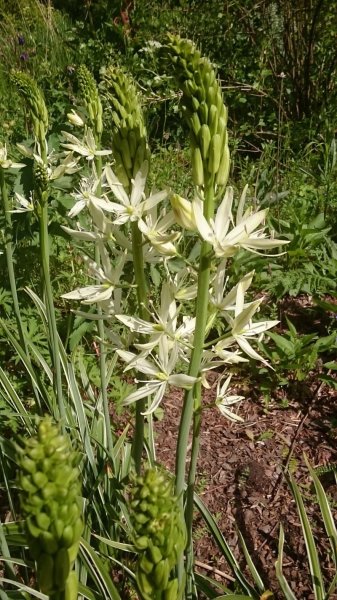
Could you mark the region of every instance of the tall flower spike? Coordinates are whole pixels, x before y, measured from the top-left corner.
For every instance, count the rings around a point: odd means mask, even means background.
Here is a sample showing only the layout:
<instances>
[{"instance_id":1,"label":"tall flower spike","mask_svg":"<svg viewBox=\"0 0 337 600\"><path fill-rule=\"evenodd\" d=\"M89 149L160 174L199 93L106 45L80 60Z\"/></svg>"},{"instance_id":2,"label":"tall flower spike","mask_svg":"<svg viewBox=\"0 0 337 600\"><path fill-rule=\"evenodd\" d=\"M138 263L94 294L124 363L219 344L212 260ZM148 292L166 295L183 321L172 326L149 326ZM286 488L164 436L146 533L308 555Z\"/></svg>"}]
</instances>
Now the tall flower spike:
<instances>
[{"instance_id":1,"label":"tall flower spike","mask_svg":"<svg viewBox=\"0 0 337 600\"><path fill-rule=\"evenodd\" d=\"M77 600L77 577L72 568L78 552L83 526L79 496L81 492L80 474L77 465L77 453L73 451L67 438L60 434L58 427L54 425L50 417L45 417L39 422L37 435L25 440L23 447L18 448L19 484L21 490L21 506L26 519L25 523L28 543L31 555L36 560L38 581L41 592L49 595L50 600L61 599L60 593L64 593L64 597L70 600Z\"/></svg>"},{"instance_id":2,"label":"tall flower spike","mask_svg":"<svg viewBox=\"0 0 337 600\"><path fill-rule=\"evenodd\" d=\"M228 144L227 123L227 109L224 103L221 87L211 64L207 58L203 57L191 41L182 39L178 36L169 35L169 43L166 50L183 94L182 103L186 118L190 129L192 153L192 172L194 184L201 187L207 184L210 180L216 185L222 187L226 185L229 172L230 160Z\"/></svg>"},{"instance_id":3,"label":"tall flower spike","mask_svg":"<svg viewBox=\"0 0 337 600\"><path fill-rule=\"evenodd\" d=\"M85 65L80 65L77 74L79 89L81 95L87 112L91 127L97 136L101 135L103 129L102 118L103 111L102 110L102 106L97 87L95 79Z\"/></svg>"},{"instance_id":4,"label":"tall flower spike","mask_svg":"<svg viewBox=\"0 0 337 600\"><path fill-rule=\"evenodd\" d=\"M116 163L114 169L118 178L126 189L130 188L130 183L140 169L145 160L149 160L150 154L147 142L147 135L142 112L136 88L131 79L121 69L111 66L106 69L101 85L102 93L109 108L113 123L113 134L112 145L113 153Z\"/></svg>"},{"instance_id":5,"label":"tall flower spike","mask_svg":"<svg viewBox=\"0 0 337 600\"><path fill-rule=\"evenodd\" d=\"M16 71L11 72L11 79L18 88L26 103L30 111L33 122L35 136L40 140L44 140L48 127L48 113L43 95L35 80L27 73Z\"/></svg>"}]
</instances>

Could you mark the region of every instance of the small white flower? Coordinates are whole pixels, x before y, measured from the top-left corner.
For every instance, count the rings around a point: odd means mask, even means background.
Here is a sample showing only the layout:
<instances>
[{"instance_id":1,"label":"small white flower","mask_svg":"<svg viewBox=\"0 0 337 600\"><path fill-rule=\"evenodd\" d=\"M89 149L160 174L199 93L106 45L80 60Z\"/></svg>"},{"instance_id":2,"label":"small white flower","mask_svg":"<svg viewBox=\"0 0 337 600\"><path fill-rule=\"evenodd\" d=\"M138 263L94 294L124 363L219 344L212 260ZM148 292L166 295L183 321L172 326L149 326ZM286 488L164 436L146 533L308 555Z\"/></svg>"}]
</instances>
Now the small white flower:
<instances>
[{"instance_id":1,"label":"small white flower","mask_svg":"<svg viewBox=\"0 0 337 600\"><path fill-rule=\"evenodd\" d=\"M108 165L104 172L108 185L113 193L118 202L110 202L109 212L114 212L118 217L113 221L115 225L120 225L130 221L137 221L142 218L143 214L151 209L167 197L167 192L163 191L153 194L146 198L145 193L145 188L148 171L148 162L144 161L132 182L130 197L121 183Z\"/></svg>"},{"instance_id":2,"label":"small white flower","mask_svg":"<svg viewBox=\"0 0 337 600\"><path fill-rule=\"evenodd\" d=\"M120 257L115 266L112 265L110 257L102 243L99 251L102 263L102 267L98 266L95 262L85 256L84 258L89 268L89 275L99 281L97 284L76 289L61 296L68 300L80 300L82 304L104 303L112 298L115 289L119 282L123 269L125 261L125 255Z\"/></svg>"},{"instance_id":3,"label":"small white flower","mask_svg":"<svg viewBox=\"0 0 337 600\"><path fill-rule=\"evenodd\" d=\"M132 332L136 332L143 335L150 335L150 339L147 343L135 344L137 348L150 352L154 347L158 346L163 337L167 338L168 347L172 348L174 344L179 343L184 345L189 344L195 327L195 318L184 316L181 323L178 327L178 309L173 295L171 286L165 282L162 287L161 294L161 303L160 308L157 314L153 316L153 321L147 321L143 319L124 315L116 315L116 318L128 327Z\"/></svg>"},{"instance_id":4,"label":"small white flower","mask_svg":"<svg viewBox=\"0 0 337 600\"><path fill-rule=\"evenodd\" d=\"M157 219L157 207L154 207L145 217L145 219L140 219L138 223L139 229L157 251L165 256L177 256L177 249L175 244L181 236L180 232L173 231L169 232L167 231L174 223L174 216L172 211L166 215Z\"/></svg>"},{"instance_id":5,"label":"small white flower","mask_svg":"<svg viewBox=\"0 0 337 600\"><path fill-rule=\"evenodd\" d=\"M170 351L166 338L162 337L159 343L158 356L154 357L152 361L140 355L138 356L130 352L118 349L117 354L128 364L124 371L135 369L149 377L149 379L142 381L136 381L144 384L127 396L124 400L125 405L130 404L142 398L153 396L153 400L148 408L143 414L148 415L154 412L162 400L169 385L186 389L190 389L198 380L198 378L183 374L171 374L178 360L179 352L176 344Z\"/></svg>"},{"instance_id":6,"label":"small white flower","mask_svg":"<svg viewBox=\"0 0 337 600\"><path fill-rule=\"evenodd\" d=\"M22 163L16 163L9 159L7 153L7 149L6 144L4 145L3 146L0 142L0 168L4 169L8 169L10 168L15 169L19 169L25 167L26 165Z\"/></svg>"},{"instance_id":7,"label":"small white flower","mask_svg":"<svg viewBox=\"0 0 337 600\"><path fill-rule=\"evenodd\" d=\"M15 195L17 203L17 207L10 212L13 213L21 213L30 212L34 211L34 206L32 196L31 194L30 199L29 201L21 195L17 193L15 193Z\"/></svg>"},{"instance_id":8,"label":"small white flower","mask_svg":"<svg viewBox=\"0 0 337 600\"><path fill-rule=\"evenodd\" d=\"M232 412L228 407L244 399L244 397L239 395L231 395L227 393L228 388L231 380L231 375L227 377L227 378L221 386L222 380L220 379L217 385L216 401L216 405L219 409L222 415L226 417L232 421L238 421L243 422L244 420L242 417Z\"/></svg>"},{"instance_id":9,"label":"small white flower","mask_svg":"<svg viewBox=\"0 0 337 600\"><path fill-rule=\"evenodd\" d=\"M265 250L278 246L289 243L288 241L266 237L264 227L257 229L265 220L268 210L260 210L255 213L242 215L242 202L240 202L237 224L229 231L230 225L233 224L232 210L233 196L233 190L229 187L226 191L224 198L220 205L214 218L208 222L203 214L203 203L201 199L197 197L192 202L194 215L200 235L207 242L213 247L214 252L217 257L224 258L233 256L238 248L244 248L255 253L258 249Z\"/></svg>"},{"instance_id":10,"label":"small white flower","mask_svg":"<svg viewBox=\"0 0 337 600\"><path fill-rule=\"evenodd\" d=\"M69 143L63 143L62 146L70 150L79 154L84 157L89 161L94 160L95 156L102 156L111 154L113 152L110 150L98 150L96 146L96 142L92 131L90 128L86 128L84 136L82 141L81 141L73 135L67 132L63 131L62 132L63 135Z\"/></svg>"}]
</instances>

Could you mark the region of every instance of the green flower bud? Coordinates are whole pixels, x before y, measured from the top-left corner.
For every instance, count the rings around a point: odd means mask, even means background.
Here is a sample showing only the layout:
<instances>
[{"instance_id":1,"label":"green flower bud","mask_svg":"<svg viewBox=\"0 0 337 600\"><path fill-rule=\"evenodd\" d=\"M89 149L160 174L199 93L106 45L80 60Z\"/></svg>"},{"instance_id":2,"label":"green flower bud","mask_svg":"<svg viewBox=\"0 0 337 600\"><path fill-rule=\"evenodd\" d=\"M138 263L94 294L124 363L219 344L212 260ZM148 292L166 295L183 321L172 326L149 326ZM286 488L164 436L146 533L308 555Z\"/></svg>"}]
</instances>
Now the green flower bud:
<instances>
[{"instance_id":1,"label":"green flower bud","mask_svg":"<svg viewBox=\"0 0 337 600\"><path fill-rule=\"evenodd\" d=\"M227 110L223 102L223 97L220 85L213 67L209 60L202 56L191 41L182 39L177 36L169 35L169 43L164 49L165 59L170 62L180 87L183 93L182 101L183 111L190 127L191 134L193 182L198 186L204 186L209 181L222 186L222 182L228 179L224 176L227 170L229 152L226 137ZM223 173L217 176L221 164Z\"/></svg>"},{"instance_id":2,"label":"green flower bud","mask_svg":"<svg viewBox=\"0 0 337 600\"><path fill-rule=\"evenodd\" d=\"M145 125L136 87L130 77L121 69L109 66L106 70L102 81L100 85L107 113L113 118L113 133L112 144L113 154L116 162L115 171L124 187L129 188L132 180L145 160L149 160L149 150Z\"/></svg>"},{"instance_id":3,"label":"green flower bud","mask_svg":"<svg viewBox=\"0 0 337 600\"><path fill-rule=\"evenodd\" d=\"M23 97L28 108L31 114L34 128L35 136L41 140L44 138L48 129L48 114L44 98L42 92L33 78L29 74L24 72L12 71L11 75L11 79L16 86Z\"/></svg>"},{"instance_id":4,"label":"green flower bud","mask_svg":"<svg viewBox=\"0 0 337 600\"><path fill-rule=\"evenodd\" d=\"M135 532L134 542L139 552L139 556L136 573L137 582L143 599L164 600L167 589L171 589L170 582L174 577L173 571L180 555L183 551L186 543L185 523L180 511L180 505L173 493L173 480L169 478L167 474L150 468L142 477L135 477L130 495L131 517ZM181 593L177 590L176 599L181 599ZM151 517L155 505L155 518Z\"/></svg>"},{"instance_id":5,"label":"green flower bud","mask_svg":"<svg viewBox=\"0 0 337 600\"><path fill-rule=\"evenodd\" d=\"M91 126L96 135L99 136L102 134L102 107L95 79L88 69L85 65L81 65L78 69L77 76L80 94L83 99L85 108L86 108Z\"/></svg>"},{"instance_id":6,"label":"green flower bud","mask_svg":"<svg viewBox=\"0 0 337 600\"><path fill-rule=\"evenodd\" d=\"M41 591L49 595L66 590L68 578L79 548L79 542L83 529L79 499L81 492L80 476L77 466L77 455L72 449L68 439L60 433L58 427L54 425L50 417L46 417L38 422L37 435L23 441L23 446L18 449L18 481L21 488L21 505L23 513L26 518L25 523L28 544L37 567L37 577Z\"/></svg>"}]
</instances>

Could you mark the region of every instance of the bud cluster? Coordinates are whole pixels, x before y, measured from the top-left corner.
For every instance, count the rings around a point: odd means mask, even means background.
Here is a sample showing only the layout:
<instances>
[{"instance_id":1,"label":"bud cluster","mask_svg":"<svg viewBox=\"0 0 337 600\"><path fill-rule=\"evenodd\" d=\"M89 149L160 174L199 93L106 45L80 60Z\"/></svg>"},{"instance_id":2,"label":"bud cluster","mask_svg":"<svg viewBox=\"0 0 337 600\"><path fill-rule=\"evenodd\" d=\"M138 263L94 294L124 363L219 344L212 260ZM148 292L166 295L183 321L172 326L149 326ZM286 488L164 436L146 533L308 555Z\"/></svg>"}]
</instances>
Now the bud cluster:
<instances>
[{"instance_id":1,"label":"bud cluster","mask_svg":"<svg viewBox=\"0 0 337 600\"><path fill-rule=\"evenodd\" d=\"M190 128L192 152L192 168L193 180L196 186L204 186L208 181L220 186L225 186L228 178L230 162L227 128L227 109L224 103L221 88L213 67L208 59L203 57L191 41L170 35L169 44L166 49L170 62L183 93L182 102L184 111Z\"/></svg>"},{"instance_id":2,"label":"bud cluster","mask_svg":"<svg viewBox=\"0 0 337 600\"><path fill-rule=\"evenodd\" d=\"M38 581L41 592L52 596L64 591L68 600L77 600L77 579L72 567L78 552L80 539L83 529L80 501L81 488L79 471L76 465L77 455L72 449L67 438L59 433L58 427L53 424L51 418L46 417L39 422L37 435L24 441L24 447L18 448L18 464L20 469L18 479L21 490L21 507L26 518L25 523L28 544L32 557L36 560Z\"/></svg>"},{"instance_id":3,"label":"bud cluster","mask_svg":"<svg viewBox=\"0 0 337 600\"><path fill-rule=\"evenodd\" d=\"M118 178L127 189L130 185L130 182L136 175L144 161L149 159L149 153L146 130L136 88L131 79L121 69L111 66L106 69L101 85L103 94L110 110L113 123L113 134L112 145L113 153L116 163L114 169Z\"/></svg>"},{"instance_id":4,"label":"bud cluster","mask_svg":"<svg viewBox=\"0 0 337 600\"><path fill-rule=\"evenodd\" d=\"M102 115L102 106L97 87L95 79L85 65L80 65L78 69L77 75L79 90L88 114L88 118L93 129L96 135L100 136L103 130Z\"/></svg>"},{"instance_id":5,"label":"bud cluster","mask_svg":"<svg viewBox=\"0 0 337 600\"><path fill-rule=\"evenodd\" d=\"M178 580L175 576L174 569L180 555L186 546L186 536L185 525L177 499L173 494L173 482L166 474L150 468L144 475L136 478L131 493L131 517L134 529L134 543L139 553L136 576L139 589L144 600L177 600L182 597L182 590L179 589Z\"/></svg>"},{"instance_id":6,"label":"bud cluster","mask_svg":"<svg viewBox=\"0 0 337 600\"><path fill-rule=\"evenodd\" d=\"M35 161L34 166L34 189L40 200L42 198L42 194L47 191L49 179L48 168L43 162L39 162Z\"/></svg>"},{"instance_id":7,"label":"bud cluster","mask_svg":"<svg viewBox=\"0 0 337 600\"><path fill-rule=\"evenodd\" d=\"M44 140L48 127L48 114L44 98L42 92L38 86L34 79L32 79L28 73L16 71L11 72L11 79L18 88L29 108L33 122L34 130L36 137L40 140Z\"/></svg>"}]
</instances>

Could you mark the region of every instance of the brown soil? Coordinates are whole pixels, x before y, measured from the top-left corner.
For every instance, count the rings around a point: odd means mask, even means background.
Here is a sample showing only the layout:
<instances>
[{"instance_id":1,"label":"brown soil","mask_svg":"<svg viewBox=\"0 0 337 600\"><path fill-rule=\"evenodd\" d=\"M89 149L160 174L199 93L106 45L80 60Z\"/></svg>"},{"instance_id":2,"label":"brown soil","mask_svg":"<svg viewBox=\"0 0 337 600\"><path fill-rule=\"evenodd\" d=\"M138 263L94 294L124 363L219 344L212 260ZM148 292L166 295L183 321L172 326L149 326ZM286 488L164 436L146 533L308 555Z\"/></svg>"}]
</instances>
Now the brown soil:
<instances>
[{"instance_id":1,"label":"brown soil","mask_svg":"<svg viewBox=\"0 0 337 600\"><path fill-rule=\"evenodd\" d=\"M283 476L285 466L293 475L304 497L308 514L311 521L325 576L330 583L334 572L329 542L321 522L319 507L315 501L312 485L303 456L305 452L313 468L337 462L336 393L322 388L314 400L309 396L305 406L294 403L284 410L275 403L264 409L261 402L247 398L237 410L245 423L233 423L224 418L215 407L207 409L214 400L216 380L211 389L205 392L201 444L198 465L197 491L213 515L242 568L246 565L239 543L236 526L240 529L252 558L266 587L275 593L275 598L282 598L275 574L275 563L278 553L279 527L282 522L285 532L284 561L284 573L298 599L314 599L305 545L299 519L289 486ZM201 517L196 514L195 523L195 549L198 568L203 573L231 588L231 572L210 536ZM182 394L174 391L164 402L164 419L156 423L158 460L173 471L177 434L182 403ZM337 504L337 490L332 474L321 476L321 480L330 499L335 515ZM201 567L204 562L208 569Z\"/></svg>"}]
</instances>

